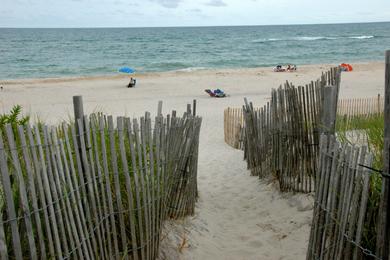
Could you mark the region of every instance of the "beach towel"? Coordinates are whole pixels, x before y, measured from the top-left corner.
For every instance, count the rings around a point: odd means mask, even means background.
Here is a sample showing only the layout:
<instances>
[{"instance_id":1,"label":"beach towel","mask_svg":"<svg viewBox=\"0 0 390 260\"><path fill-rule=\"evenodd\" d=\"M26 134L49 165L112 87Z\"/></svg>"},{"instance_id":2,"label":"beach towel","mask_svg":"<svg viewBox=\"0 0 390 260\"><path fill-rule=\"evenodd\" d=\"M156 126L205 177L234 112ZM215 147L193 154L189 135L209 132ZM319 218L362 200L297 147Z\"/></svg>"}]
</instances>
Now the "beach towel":
<instances>
[{"instance_id":1,"label":"beach towel","mask_svg":"<svg viewBox=\"0 0 390 260\"><path fill-rule=\"evenodd\" d=\"M219 89L216 89L212 91L213 90L207 89L204 91L210 95L210 97L222 98L220 97L226 97L226 95L223 90Z\"/></svg>"}]
</instances>

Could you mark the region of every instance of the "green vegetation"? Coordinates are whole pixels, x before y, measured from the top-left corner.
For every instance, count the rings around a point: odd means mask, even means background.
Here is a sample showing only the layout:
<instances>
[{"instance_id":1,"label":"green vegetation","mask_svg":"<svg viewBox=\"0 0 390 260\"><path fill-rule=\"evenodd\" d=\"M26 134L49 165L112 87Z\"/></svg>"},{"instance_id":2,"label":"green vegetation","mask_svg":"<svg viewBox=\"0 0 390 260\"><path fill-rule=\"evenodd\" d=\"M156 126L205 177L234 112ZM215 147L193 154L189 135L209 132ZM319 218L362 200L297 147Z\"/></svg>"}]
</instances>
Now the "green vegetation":
<instances>
[{"instance_id":1,"label":"green vegetation","mask_svg":"<svg viewBox=\"0 0 390 260\"><path fill-rule=\"evenodd\" d=\"M30 119L30 117L28 116L21 116L22 110L22 106L18 105L15 105L8 114L4 114L0 115L0 127L2 128L7 124L11 124L14 126L20 125L24 125L28 123Z\"/></svg>"},{"instance_id":2,"label":"green vegetation","mask_svg":"<svg viewBox=\"0 0 390 260\"><path fill-rule=\"evenodd\" d=\"M372 167L376 169L382 169L383 167L384 128L384 115L382 114L368 116L340 117L337 118L336 126L336 130L338 138L341 142L359 145L366 145L374 157ZM370 249L370 250L375 251L378 208L379 208L382 179L378 173L372 171L371 180L371 187L369 197L363 240L363 247Z\"/></svg>"}]
</instances>

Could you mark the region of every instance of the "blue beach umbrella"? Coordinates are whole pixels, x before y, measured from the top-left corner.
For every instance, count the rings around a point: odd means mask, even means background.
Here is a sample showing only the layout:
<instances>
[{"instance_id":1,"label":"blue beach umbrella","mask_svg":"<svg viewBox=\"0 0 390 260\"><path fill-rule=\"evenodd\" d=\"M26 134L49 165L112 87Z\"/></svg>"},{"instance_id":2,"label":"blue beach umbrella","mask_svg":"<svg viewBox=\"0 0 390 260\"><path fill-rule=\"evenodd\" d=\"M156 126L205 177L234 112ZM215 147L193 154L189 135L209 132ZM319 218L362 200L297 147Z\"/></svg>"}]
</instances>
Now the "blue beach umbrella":
<instances>
[{"instance_id":1,"label":"blue beach umbrella","mask_svg":"<svg viewBox=\"0 0 390 260\"><path fill-rule=\"evenodd\" d=\"M123 67L119 69L119 72L130 74L134 73L135 71L135 69L128 67Z\"/></svg>"},{"instance_id":2,"label":"blue beach umbrella","mask_svg":"<svg viewBox=\"0 0 390 260\"><path fill-rule=\"evenodd\" d=\"M119 72L125 73L127 74L131 74L135 72L135 69L128 67L123 67L119 69ZM130 82L127 86L128 88L133 87L135 86L136 82L136 80L132 78L131 78Z\"/></svg>"}]
</instances>

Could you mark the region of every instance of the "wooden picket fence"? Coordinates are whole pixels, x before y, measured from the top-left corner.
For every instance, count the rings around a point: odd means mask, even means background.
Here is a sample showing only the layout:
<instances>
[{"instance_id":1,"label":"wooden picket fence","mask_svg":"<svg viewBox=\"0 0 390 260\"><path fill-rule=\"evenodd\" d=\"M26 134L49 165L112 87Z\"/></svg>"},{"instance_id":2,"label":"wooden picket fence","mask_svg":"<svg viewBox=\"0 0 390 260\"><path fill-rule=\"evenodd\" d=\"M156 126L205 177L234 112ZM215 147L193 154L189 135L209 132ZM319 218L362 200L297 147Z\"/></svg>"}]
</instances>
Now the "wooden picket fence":
<instances>
[{"instance_id":1,"label":"wooden picket fence","mask_svg":"<svg viewBox=\"0 0 390 260\"><path fill-rule=\"evenodd\" d=\"M371 172L367 167L371 167L373 157L372 154L367 152L367 147L363 147L359 148L355 146L343 145L336 141L334 136L321 135L320 149L316 182L315 202L310 236L307 254L307 259L380 259L371 252L361 246L363 231L370 225L365 222L371 185Z\"/></svg>"},{"instance_id":2,"label":"wooden picket fence","mask_svg":"<svg viewBox=\"0 0 390 260\"><path fill-rule=\"evenodd\" d=\"M377 97L365 98L343 99L338 100L337 113L338 116L342 116L344 120L352 118L356 116L368 116L377 115L383 113L384 99L379 93ZM245 122L243 116L243 108L235 108L229 107L224 110L224 134L225 142L230 146L236 149L242 150L243 148ZM259 107L255 107L254 110L259 112L260 108Z\"/></svg>"},{"instance_id":3,"label":"wooden picket fence","mask_svg":"<svg viewBox=\"0 0 390 260\"><path fill-rule=\"evenodd\" d=\"M224 139L227 144L236 149L243 149L243 145L244 123L244 119L243 115L242 108L229 108L231 107L224 109Z\"/></svg>"},{"instance_id":4,"label":"wooden picket fence","mask_svg":"<svg viewBox=\"0 0 390 260\"><path fill-rule=\"evenodd\" d=\"M58 127L54 127L43 124L33 126L7 125L0 133L0 164L1 168L0 207L0 259L7 259L136 259L155 259L158 254L162 224L167 217L177 218L192 214L197 196L197 186L196 182L199 132L202 119L187 112L181 117L176 117L175 112L165 117L159 114L153 124L149 113L139 119L119 117L114 121L113 116L93 115L77 121L77 125L65 123Z\"/></svg>"},{"instance_id":5,"label":"wooden picket fence","mask_svg":"<svg viewBox=\"0 0 390 260\"><path fill-rule=\"evenodd\" d=\"M253 109L253 104L245 100L243 111L245 124L244 145L244 157L252 175L263 177L272 174L277 177L282 191L291 191L310 192L314 190L314 177L318 155L319 135L324 87L330 85L336 88L335 94L338 95L340 79L340 71L335 68L322 75L320 79L305 86L296 87L287 82L284 86L272 91L271 101L258 110Z\"/></svg>"},{"instance_id":6,"label":"wooden picket fence","mask_svg":"<svg viewBox=\"0 0 390 260\"><path fill-rule=\"evenodd\" d=\"M350 117L359 116L366 116L375 115L383 113L384 103L384 99L379 93L377 97L366 98L362 98L344 99L339 100L337 110L337 115L342 116Z\"/></svg>"}]
</instances>

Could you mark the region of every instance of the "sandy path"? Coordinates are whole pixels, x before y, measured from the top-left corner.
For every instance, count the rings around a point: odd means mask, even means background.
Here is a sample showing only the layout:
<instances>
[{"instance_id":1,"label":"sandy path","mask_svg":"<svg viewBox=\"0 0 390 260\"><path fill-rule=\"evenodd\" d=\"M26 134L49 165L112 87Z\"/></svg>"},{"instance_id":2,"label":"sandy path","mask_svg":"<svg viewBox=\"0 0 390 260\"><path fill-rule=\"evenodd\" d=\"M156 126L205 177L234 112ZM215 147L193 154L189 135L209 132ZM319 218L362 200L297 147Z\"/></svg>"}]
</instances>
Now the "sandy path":
<instances>
[{"instance_id":1,"label":"sandy path","mask_svg":"<svg viewBox=\"0 0 390 260\"><path fill-rule=\"evenodd\" d=\"M303 195L280 194L273 185L262 182L256 177L250 176L243 159L243 152L234 149L224 143L223 136L223 117L214 115L214 113L223 114L223 110L216 110L212 113L202 113L203 119L200 144L199 165L199 187L200 197L198 202L195 216L184 221L185 230L178 228L173 244L179 245L185 235L188 240L189 247L182 250L183 254L176 257L183 259L303 259L306 253L306 248L312 214L311 196Z\"/></svg>"}]
</instances>

